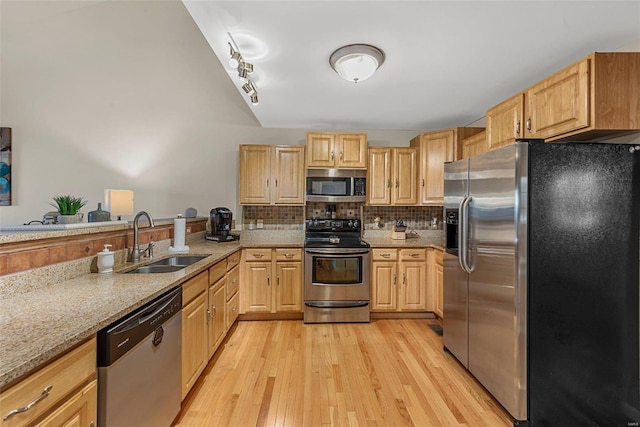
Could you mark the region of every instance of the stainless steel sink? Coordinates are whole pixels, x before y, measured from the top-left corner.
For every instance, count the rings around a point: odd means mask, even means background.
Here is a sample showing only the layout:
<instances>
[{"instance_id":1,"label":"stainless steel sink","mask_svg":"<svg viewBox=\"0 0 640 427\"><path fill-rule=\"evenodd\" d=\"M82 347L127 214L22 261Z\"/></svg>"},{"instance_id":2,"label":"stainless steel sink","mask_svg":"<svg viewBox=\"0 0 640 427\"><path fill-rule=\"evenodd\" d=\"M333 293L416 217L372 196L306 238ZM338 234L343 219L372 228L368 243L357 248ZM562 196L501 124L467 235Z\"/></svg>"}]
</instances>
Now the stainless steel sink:
<instances>
[{"instance_id":1,"label":"stainless steel sink","mask_svg":"<svg viewBox=\"0 0 640 427\"><path fill-rule=\"evenodd\" d=\"M209 255L194 255L192 256L174 256L156 261L150 264L136 268L124 273L142 274L175 272L195 263L207 257Z\"/></svg>"}]
</instances>

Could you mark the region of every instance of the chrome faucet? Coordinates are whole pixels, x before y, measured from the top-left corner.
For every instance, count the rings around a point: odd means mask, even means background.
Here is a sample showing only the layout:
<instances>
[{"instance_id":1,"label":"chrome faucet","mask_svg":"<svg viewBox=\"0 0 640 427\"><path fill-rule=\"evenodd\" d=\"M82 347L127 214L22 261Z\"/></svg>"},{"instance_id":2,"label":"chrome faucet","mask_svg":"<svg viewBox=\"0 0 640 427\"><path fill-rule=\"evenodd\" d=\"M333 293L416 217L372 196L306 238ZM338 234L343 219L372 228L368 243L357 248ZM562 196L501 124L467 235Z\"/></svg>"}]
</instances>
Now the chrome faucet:
<instances>
[{"instance_id":1,"label":"chrome faucet","mask_svg":"<svg viewBox=\"0 0 640 427\"><path fill-rule=\"evenodd\" d=\"M139 224L139 220L141 216L146 216L149 222L150 227L155 227L154 222L151 216L145 211L139 211L135 216L133 222L134 229L133 242L133 247L130 258L131 262L139 262L141 255L144 256L148 252L149 259L153 257L153 246L156 244L152 241L150 241L149 245L145 250L141 251L138 242L139 238L138 236Z\"/></svg>"}]
</instances>

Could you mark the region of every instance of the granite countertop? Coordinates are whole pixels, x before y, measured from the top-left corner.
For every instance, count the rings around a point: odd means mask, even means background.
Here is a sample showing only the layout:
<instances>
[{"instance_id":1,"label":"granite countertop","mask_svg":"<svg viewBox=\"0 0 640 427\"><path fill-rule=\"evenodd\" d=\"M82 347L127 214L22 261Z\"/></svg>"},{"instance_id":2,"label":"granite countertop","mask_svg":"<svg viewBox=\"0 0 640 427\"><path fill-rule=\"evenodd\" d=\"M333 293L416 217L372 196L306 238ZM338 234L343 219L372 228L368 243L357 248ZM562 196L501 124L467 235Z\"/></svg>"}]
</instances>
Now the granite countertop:
<instances>
[{"instance_id":1,"label":"granite countertop","mask_svg":"<svg viewBox=\"0 0 640 427\"><path fill-rule=\"evenodd\" d=\"M190 248L189 255L209 255L204 259L177 272L157 274L121 274L135 266L131 262L117 267L115 272L110 274L87 273L66 281L18 295L1 295L0 310L0 390L4 389L50 360L90 337L106 326L172 288L181 284L242 247L304 247L304 230L290 230L264 231L242 231L240 241L221 243L206 241L188 242ZM374 247L442 247L442 236L435 235L403 240L391 240L387 235L371 233L364 239ZM155 261L171 255L165 250L156 252Z\"/></svg>"}]
</instances>

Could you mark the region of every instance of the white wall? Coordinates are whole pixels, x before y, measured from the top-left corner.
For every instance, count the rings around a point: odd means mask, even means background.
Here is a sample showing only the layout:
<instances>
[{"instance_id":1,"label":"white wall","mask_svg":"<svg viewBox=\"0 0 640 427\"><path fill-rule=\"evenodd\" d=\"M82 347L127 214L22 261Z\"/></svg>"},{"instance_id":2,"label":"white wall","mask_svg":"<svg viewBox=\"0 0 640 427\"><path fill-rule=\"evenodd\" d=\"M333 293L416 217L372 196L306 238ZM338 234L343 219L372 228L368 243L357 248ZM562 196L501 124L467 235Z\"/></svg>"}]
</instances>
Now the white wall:
<instances>
[{"instance_id":1,"label":"white wall","mask_svg":"<svg viewBox=\"0 0 640 427\"><path fill-rule=\"evenodd\" d=\"M43 1L1 0L0 5L1 35L0 46L0 126L12 128L12 164L13 206L0 208L0 225L19 224L42 217L43 213L54 209L48 204L54 195L67 194L85 197L89 202L83 212L94 211L106 188L135 190L135 210L146 210L157 218L170 217L194 206L202 216L214 206L227 206L239 212L237 204L238 144L247 143L275 144L303 144L307 129L262 129L180 1ZM370 145L406 145L419 131L364 131L368 132Z\"/></svg>"}]
</instances>

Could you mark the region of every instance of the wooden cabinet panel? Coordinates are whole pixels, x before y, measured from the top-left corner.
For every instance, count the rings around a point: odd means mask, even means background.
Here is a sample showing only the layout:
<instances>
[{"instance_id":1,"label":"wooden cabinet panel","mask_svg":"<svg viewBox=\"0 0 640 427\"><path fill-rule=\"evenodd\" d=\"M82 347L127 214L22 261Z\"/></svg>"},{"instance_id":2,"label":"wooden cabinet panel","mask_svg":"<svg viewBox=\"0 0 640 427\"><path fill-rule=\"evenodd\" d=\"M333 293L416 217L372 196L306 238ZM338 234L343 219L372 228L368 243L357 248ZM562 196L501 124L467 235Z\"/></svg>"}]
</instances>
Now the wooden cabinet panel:
<instances>
[{"instance_id":1,"label":"wooden cabinet panel","mask_svg":"<svg viewBox=\"0 0 640 427\"><path fill-rule=\"evenodd\" d=\"M524 138L524 125L523 121L524 101L524 94L520 93L489 109L486 114L486 124L487 142L489 150L491 150L515 143L515 138Z\"/></svg>"},{"instance_id":2,"label":"wooden cabinet panel","mask_svg":"<svg viewBox=\"0 0 640 427\"><path fill-rule=\"evenodd\" d=\"M182 368L182 399L184 399L204 369L208 361L207 342L208 337L207 324L207 292L202 292L189 303L182 311L182 346L181 350Z\"/></svg>"},{"instance_id":3,"label":"wooden cabinet panel","mask_svg":"<svg viewBox=\"0 0 640 427\"><path fill-rule=\"evenodd\" d=\"M237 266L227 273L227 282L226 287L227 285L226 295L228 300L239 290L240 272L240 268L241 267Z\"/></svg>"},{"instance_id":4,"label":"wooden cabinet panel","mask_svg":"<svg viewBox=\"0 0 640 427\"><path fill-rule=\"evenodd\" d=\"M387 205L391 203L391 153L390 149L384 148L369 148L367 179L367 203L373 205Z\"/></svg>"},{"instance_id":5,"label":"wooden cabinet panel","mask_svg":"<svg viewBox=\"0 0 640 427\"><path fill-rule=\"evenodd\" d=\"M364 134L338 134L336 137L337 148L338 154L336 166L338 168L353 169L364 169L367 165L367 136Z\"/></svg>"},{"instance_id":6,"label":"wooden cabinet panel","mask_svg":"<svg viewBox=\"0 0 640 427\"><path fill-rule=\"evenodd\" d=\"M335 152L334 148L335 142L335 135L330 133L307 133L306 144L306 167L311 168L317 167L322 168L333 168L335 164Z\"/></svg>"},{"instance_id":7,"label":"wooden cabinet panel","mask_svg":"<svg viewBox=\"0 0 640 427\"><path fill-rule=\"evenodd\" d=\"M380 310L397 310L397 263L394 261L376 261L372 263L371 282L371 309L375 311Z\"/></svg>"},{"instance_id":8,"label":"wooden cabinet panel","mask_svg":"<svg viewBox=\"0 0 640 427\"><path fill-rule=\"evenodd\" d=\"M222 278L224 277L227 272L227 263L226 259L219 262L213 266L209 268L209 285L213 285Z\"/></svg>"},{"instance_id":9,"label":"wooden cabinet panel","mask_svg":"<svg viewBox=\"0 0 640 427\"><path fill-rule=\"evenodd\" d=\"M398 253L397 249L376 248L371 250L372 256L372 261L396 261Z\"/></svg>"},{"instance_id":10,"label":"wooden cabinet panel","mask_svg":"<svg viewBox=\"0 0 640 427\"><path fill-rule=\"evenodd\" d=\"M435 299L436 299L435 313L441 318L443 318L443 256L442 251L436 251L435 277L436 295Z\"/></svg>"},{"instance_id":11,"label":"wooden cabinet panel","mask_svg":"<svg viewBox=\"0 0 640 427\"><path fill-rule=\"evenodd\" d=\"M78 427L97 426L97 380L94 380L70 398L63 404L43 420L35 425L38 427Z\"/></svg>"},{"instance_id":12,"label":"wooden cabinet panel","mask_svg":"<svg viewBox=\"0 0 640 427\"><path fill-rule=\"evenodd\" d=\"M418 179L417 158L417 150L413 148L392 148L393 164L392 168L395 182L392 194L392 205L416 205L418 200L417 183Z\"/></svg>"},{"instance_id":13,"label":"wooden cabinet panel","mask_svg":"<svg viewBox=\"0 0 640 427\"><path fill-rule=\"evenodd\" d=\"M240 250L239 250L228 256L226 260L227 264L226 266L227 270L228 271L229 271L240 263Z\"/></svg>"},{"instance_id":14,"label":"wooden cabinet panel","mask_svg":"<svg viewBox=\"0 0 640 427\"><path fill-rule=\"evenodd\" d=\"M245 254L245 259L247 262L256 261L270 261L271 259L272 250L267 248L253 248L244 250Z\"/></svg>"},{"instance_id":15,"label":"wooden cabinet panel","mask_svg":"<svg viewBox=\"0 0 640 427\"><path fill-rule=\"evenodd\" d=\"M26 412L18 413L0 421L2 427L25 425L31 424L36 419L63 402L63 398L89 380L95 378L96 366L96 340L93 338L37 371L15 385L0 394L0 406L4 418L12 409L22 408L44 394L44 390L48 389L46 396ZM55 420L61 420L56 415Z\"/></svg>"},{"instance_id":16,"label":"wooden cabinet panel","mask_svg":"<svg viewBox=\"0 0 640 427\"><path fill-rule=\"evenodd\" d=\"M202 272L193 278L182 284L182 306L184 307L198 295L203 292L205 292L209 285L208 272Z\"/></svg>"},{"instance_id":17,"label":"wooden cabinet panel","mask_svg":"<svg viewBox=\"0 0 640 427\"><path fill-rule=\"evenodd\" d=\"M302 249L292 248L288 248L286 249L275 249L275 257L276 261L302 261Z\"/></svg>"},{"instance_id":18,"label":"wooden cabinet panel","mask_svg":"<svg viewBox=\"0 0 640 427\"><path fill-rule=\"evenodd\" d=\"M357 133L353 134L335 133L307 133L306 146L306 168L330 168L353 169L365 169L367 165L367 138L366 134Z\"/></svg>"},{"instance_id":19,"label":"wooden cabinet panel","mask_svg":"<svg viewBox=\"0 0 640 427\"><path fill-rule=\"evenodd\" d=\"M305 204L305 182L304 159L304 147L300 146L275 146L274 163L271 174L272 178L274 182L271 187L273 192L271 199L275 204Z\"/></svg>"},{"instance_id":20,"label":"wooden cabinet panel","mask_svg":"<svg viewBox=\"0 0 640 427\"><path fill-rule=\"evenodd\" d=\"M400 265L402 280L401 290L398 307L402 310L426 310L426 263L423 261L402 261Z\"/></svg>"},{"instance_id":21,"label":"wooden cabinet panel","mask_svg":"<svg viewBox=\"0 0 640 427\"><path fill-rule=\"evenodd\" d=\"M463 140L462 143L462 159L466 158L487 152L489 150L486 133L482 132L477 134Z\"/></svg>"},{"instance_id":22,"label":"wooden cabinet panel","mask_svg":"<svg viewBox=\"0 0 640 427\"><path fill-rule=\"evenodd\" d=\"M211 358L222 340L226 331L226 291L227 277L224 277L215 284L210 287L208 293L208 305L207 309L208 329L208 355L207 359Z\"/></svg>"},{"instance_id":23,"label":"wooden cabinet panel","mask_svg":"<svg viewBox=\"0 0 640 427\"><path fill-rule=\"evenodd\" d=\"M276 286L275 295L276 299L275 308L277 312L290 311L302 311L302 303L303 271L301 262L276 262Z\"/></svg>"},{"instance_id":24,"label":"wooden cabinet panel","mask_svg":"<svg viewBox=\"0 0 640 427\"><path fill-rule=\"evenodd\" d=\"M246 262L244 268L245 273L241 281L242 293L241 291L242 312L270 312L272 307L271 274L272 276L271 261L266 262L261 261L257 262Z\"/></svg>"},{"instance_id":25,"label":"wooden cabinet panel","mask_svg":"<svg viewBox=\"0 0 640 427\"><path fill-rule=\"evenodd\" d=\"M583 128L589 125L589 60L586 59L561 71L526 90L526 113L525 138L545 138Z\"/></svg>"},{"instance_id":26,"label":"wooden cabinet panel","mask_svg":"<svg viewBox=\"0 0 640 427\"><path fill-rule=\"evenodd\" d=\"M239 294L237 291L229 300L227 303L226 314L226 321L225 325L227 330L230 328L237 319L239 314Z\"/></svg>"},{"instance_id":27,"label":"wooden cabinet panel","mask_svg":"<svg viewBox=\"0 0 640 427\"><path fill-rule=\"evenodd\" d=\"M271 164L272 146L264 145L240 145L239 174L240 197L239 203L251 205L269 204L271 200L270 189L271 181Z\"/></svg>"}]
</instances>

